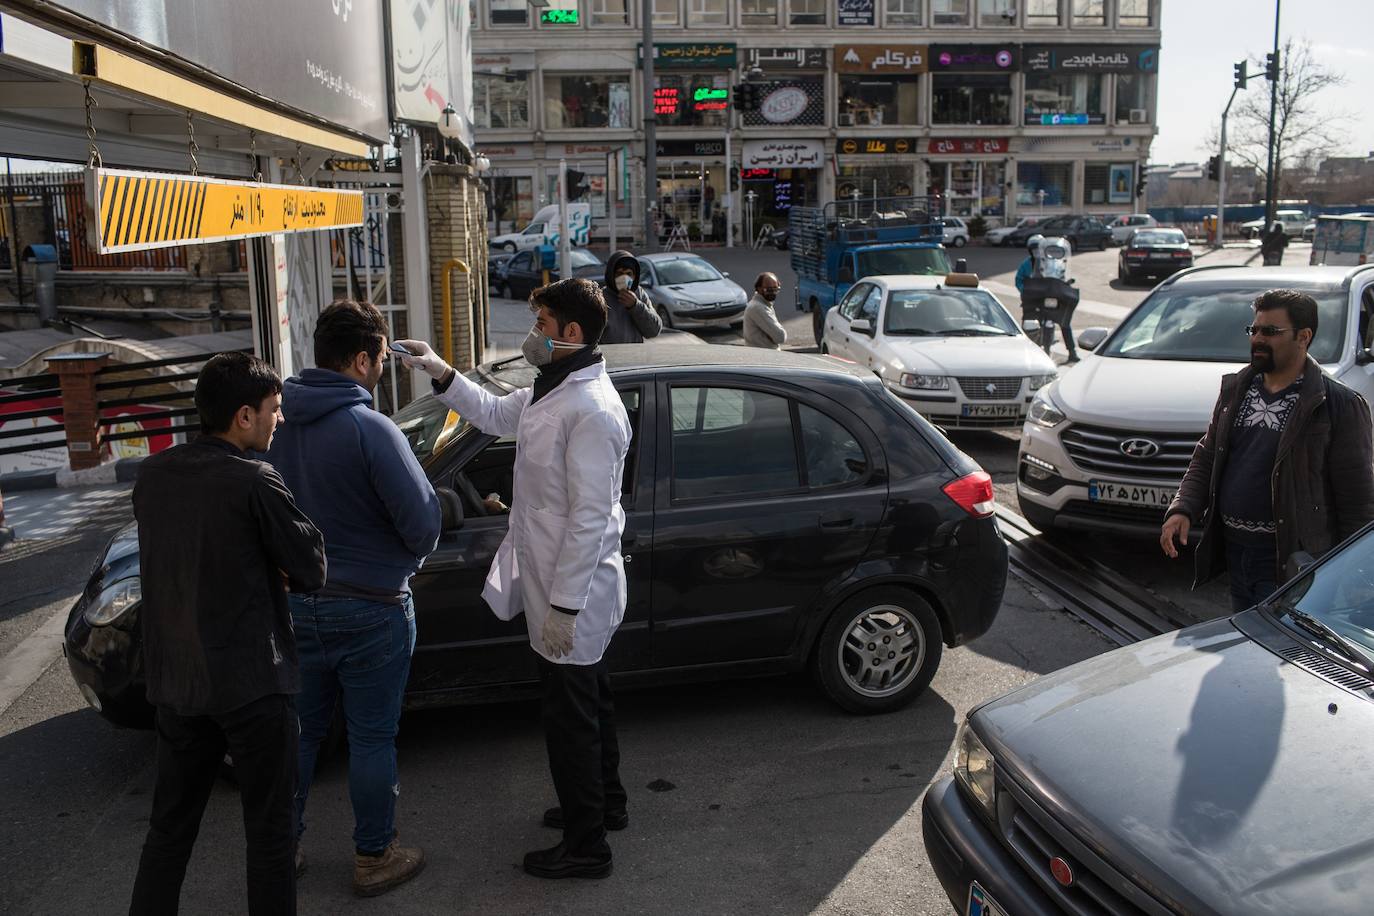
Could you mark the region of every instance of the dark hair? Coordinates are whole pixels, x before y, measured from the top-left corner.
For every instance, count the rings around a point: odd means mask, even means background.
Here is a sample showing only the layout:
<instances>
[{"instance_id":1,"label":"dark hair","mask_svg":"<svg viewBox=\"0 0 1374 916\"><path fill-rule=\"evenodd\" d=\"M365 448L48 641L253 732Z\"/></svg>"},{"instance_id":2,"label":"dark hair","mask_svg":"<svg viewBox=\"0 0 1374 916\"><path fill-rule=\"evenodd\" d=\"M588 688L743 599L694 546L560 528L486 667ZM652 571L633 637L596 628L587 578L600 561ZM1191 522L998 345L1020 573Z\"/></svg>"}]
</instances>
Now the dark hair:
<instances>
[{"instance_id":1,"label":"dark hair","mask_svg":"<svg viewBox=\"0 0 1374 916\"><path fill-rule=\"evenodd\" d=\"M558 323L560 333L564 332L569 323L576 322L582 328L584 342L592 345L599 341L607 324L608 312L604 297L598 285L590 280L579 278L570 278L539 287L532 292L529 300L532 308L548 308Z\"/></svg>"},{"instance_id":2,"label":"dark hair","mask_svg":"<svg viewBox=\"0 0 1374 916\"><path fill-rule=\"evenodd\" d=\"M366 352L369 358L375 361L381 353L383 342L388 334L387 322L380 310L374 305L345 299L335 301L319 315L313 337L316 365L322 368L337 371L347 368L359 352Z\"/></svg>"},{"instance_id":3,"label":"dark hair","mask_svg":"<svg viewBox=\"0 0 1374 916\"><path fill-rule=\"evenodd\" d=\"M257 412L265 398L283 391L280 377L270 365L254 356L241 352L220 353L210 358L201 369L195 388L194 399L203 433L220 433L229 430L235 415L241 407L248 406Z\"/></svg>"},{"instance_id":4,"label":"dark hair","mask_svg":"<svg viewBox=\"0 0 1374 916\"><path fill-rule=\"evenodd\" d=\"M1256 312L1280 309L1285 309L1295 337L1300 329L1311 329L1314 339L1318 328L1318 305L1313 297L1297 290L1276 288L1265 291L1254 300L1253 306Z\"/></svg>"}]
</instances>

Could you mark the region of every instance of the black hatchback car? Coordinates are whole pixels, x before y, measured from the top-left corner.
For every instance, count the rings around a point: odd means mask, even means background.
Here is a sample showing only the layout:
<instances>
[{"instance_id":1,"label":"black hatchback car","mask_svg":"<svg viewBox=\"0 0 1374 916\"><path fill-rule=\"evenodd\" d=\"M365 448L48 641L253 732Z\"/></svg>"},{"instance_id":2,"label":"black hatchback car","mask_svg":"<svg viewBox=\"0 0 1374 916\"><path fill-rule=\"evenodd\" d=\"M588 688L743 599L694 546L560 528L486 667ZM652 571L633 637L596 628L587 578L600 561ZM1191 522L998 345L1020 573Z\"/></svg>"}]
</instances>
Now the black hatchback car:
<instances>
[{"instance_id":1,"label":"black hatchback car","mask_svg":"<svg viewBox=\"0 0 1374 916\"><path fill-rule=\"evenodd\" d=\"M828 696L853 713L883 712L907 704L930 683L943 650L986 632L1000 607L1007 567L1007 549L993 520L991 478L875 378L829 358L725 346L653 344L603 347L611 378L622 397L635 432L624 472L623 503L627 517L623 548L630 604L606 657L620 684L700 680L811 669ZM445 528L438 547L412 582L419 634L405 699L410 707L501 699L536 687L537 674L523 619L503 623L479 598L483 581L507 527L507 516L486 513L482 497L494 492L510 503L515 442L481 433L429 395L394 416L445 504ZM112 541L69 617L64 642L71 671L88 702L118 724L141 726L150 721L141 677L138 538L131 525ZM533 384L534 370L518 357L482 366L469 376L499 395Z\"/></svg>"}]
</instances>

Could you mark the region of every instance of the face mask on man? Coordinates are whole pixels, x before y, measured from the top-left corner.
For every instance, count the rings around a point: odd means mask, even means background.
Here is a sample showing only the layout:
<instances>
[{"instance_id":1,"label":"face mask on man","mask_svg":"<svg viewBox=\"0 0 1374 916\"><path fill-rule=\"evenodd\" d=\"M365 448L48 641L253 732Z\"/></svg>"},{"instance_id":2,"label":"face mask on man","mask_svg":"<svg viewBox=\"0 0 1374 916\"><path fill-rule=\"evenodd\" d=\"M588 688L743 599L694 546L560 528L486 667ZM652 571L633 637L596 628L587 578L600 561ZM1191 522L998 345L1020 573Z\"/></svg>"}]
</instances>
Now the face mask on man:
<instances>
[{"instance_id":1,"label":"face mask on man","mask_svg":"<svg viewBox=\"0 0 1374 916\"><path fill-rule=\"evenodd\" d=\"M535 367L543 367L552 361L554 352L559 349L572 350L582 350L586 345L553 340L542 333L536 327L531 329L521 348L522 353L528 362Z\"/></svg>"},{"instance_id":2,"label":"face mask on man","mask_svg":"<svg viewBox=\"0 0 1374 916\"><path fill-rule=\"evenodd\" d=\"M615 284L619 290L629 290L633 282L633 277L629 274L620 274L615 277Z\"/></svg>"}]
</instances>

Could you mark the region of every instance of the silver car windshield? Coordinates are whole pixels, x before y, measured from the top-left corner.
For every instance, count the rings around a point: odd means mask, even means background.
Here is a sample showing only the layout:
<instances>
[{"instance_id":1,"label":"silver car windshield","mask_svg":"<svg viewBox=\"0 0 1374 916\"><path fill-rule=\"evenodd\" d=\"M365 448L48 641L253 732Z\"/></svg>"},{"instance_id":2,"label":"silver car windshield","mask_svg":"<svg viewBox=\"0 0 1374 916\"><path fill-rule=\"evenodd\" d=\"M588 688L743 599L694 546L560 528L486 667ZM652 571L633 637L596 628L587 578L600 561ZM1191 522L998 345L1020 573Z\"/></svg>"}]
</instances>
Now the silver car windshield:
<instances>
[{"instance_id":1,"label":"silver car windshield","mask_svg":"<svg viewBox=\"0 0 1374 916\"><path fill-rule=\"evenodd\" d=\"M682 258L655 262L654 266L661 285L677 285L718 280L722 278L719 272L706 261L696 258Z\"/></svg>"},{"instance_id":2,"label":"silver car windshield","mask_svg":"<svg viewBox=\"0 0 1374 916\"><path fill-rule=\"evenodd\" d=\"M1367 654L1374 655L1374 532L1370 532L1314 570L1301 577L1282 595L1281 602L1273 608L1274 613L1281 614L1288 608L1294 608L1319 620L1341 637L1353 643Z\"/></svg>"},{"instance_id":3,"label":"silver car windshield","mask_svg":"<svg viewBox=\"0 0 1374 916\"><path fill-rule=\"evenodd\" d=\"M1155 292L1117 328L1099 352L1101 356L1125 358L1240 363L1250 362L1249 339L1244 329L1253 321L1253 301L1268 285L1192 284L1182 287L1166 287ZM1320 364L1338 363L1346 330L1347 293L1337 287L1298 287L1316 299L1319 312L1317 334L1309 352Z\"/></svg>"},{"instance_id":4,"label":"silver car windshield","mask_svg":"<svg viewBox=\"0 0 1374 916\"><path fill-rule=\"evenodd\" d=\"M981 290L946 288L942 289L898 290L890 292L883 331L888 335L935 336L1014 336L1020 333L1010 315L986 292Z\"/></svg>"}]
</instances>

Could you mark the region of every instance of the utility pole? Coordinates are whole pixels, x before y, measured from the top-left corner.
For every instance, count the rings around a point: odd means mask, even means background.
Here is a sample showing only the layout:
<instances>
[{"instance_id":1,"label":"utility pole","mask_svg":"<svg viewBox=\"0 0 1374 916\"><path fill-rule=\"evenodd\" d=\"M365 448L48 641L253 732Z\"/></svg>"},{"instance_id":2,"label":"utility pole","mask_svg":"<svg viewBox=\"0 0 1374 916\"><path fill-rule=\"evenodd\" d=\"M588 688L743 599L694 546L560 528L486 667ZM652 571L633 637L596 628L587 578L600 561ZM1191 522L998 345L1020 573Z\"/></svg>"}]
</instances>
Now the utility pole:
<instances>
[{"instance_id":1,"label":"utility pole","mask_svg":"<svg viewBox=\"0 0 1374 916\"><path fill-rule=\"evenodd\" d=\"M559 166L558 191L558 197L560 233L559 245L560 253L559 263L560 279L566 279L571 277L571 245L568 216L567 165L565 158L560 158Z\"/></svg>"},{"instance_id":2,"label":"utility pole","mask_svg":"<svg viewBox=\"0 0 1374 916\"><path fill-rule=\"evenodd\" d=\"M656 176L657 168L654 57L653 28L653 0L643 0L641 7L642 27L642 59L641 69L643 81L644 109L645 164L644 187L644 247L647 252L653 250L654 230L654 213L657 206Z\"/></svg>"},{"instance_id":3,"label":"utility pole","mask_svg":"<svg viewBox=\"0 0 1374 916\"><path fill-rule=\"evenodd\" d=\"M1275 0L1276 5L1273 50L1266 68L1266 76L1270 80L1271 100L1268 141L1266 185L1266 205L1265 232L1271 226L1275 218L1276 210L1275 194L1278 188L1275 179L1276 155L1275 143L1276 135L1277 97L1279 89L1280 67L1279 49L1281 0Z\"/></svg>"},{"instance_id":4,"label":"utility pole","mask_svg":"<svg viewBox=\"0 0 1374 916\"><path fill-rule=\"evenodd\" d=\"M1217 219L1214 248L1223 248L1225 218L1226 182L1227 121L1230 109L1239 90L1246 88L1249 76L1246 60L1233 65L1234 75L1233 91L1221 117L1219 160L1218 169L1218 200Z\"/></svg>"}]
</instances>

